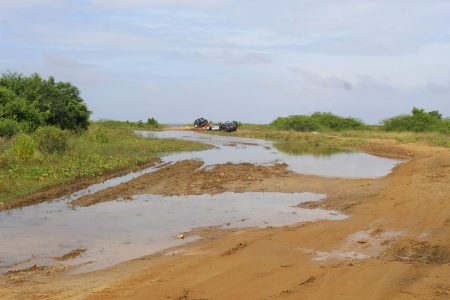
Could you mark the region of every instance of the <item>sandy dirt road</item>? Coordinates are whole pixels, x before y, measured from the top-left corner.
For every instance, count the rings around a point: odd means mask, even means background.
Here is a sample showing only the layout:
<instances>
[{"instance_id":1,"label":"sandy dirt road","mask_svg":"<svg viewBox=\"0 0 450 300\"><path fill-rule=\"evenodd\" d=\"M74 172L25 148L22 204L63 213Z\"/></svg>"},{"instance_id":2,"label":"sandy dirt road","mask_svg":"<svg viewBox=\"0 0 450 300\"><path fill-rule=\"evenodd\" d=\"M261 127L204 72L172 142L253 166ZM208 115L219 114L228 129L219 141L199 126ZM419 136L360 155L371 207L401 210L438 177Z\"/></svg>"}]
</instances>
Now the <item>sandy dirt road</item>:
<instances>
[{"instance_id":1,"label":"sandy dirt road","mask_svg":"<svg viewBox=\"0 0 450 300\"><path fill-rule=\"evenodd\" d=\"M420 145L399 145L393 142L377 141L367 150L386 154L407 155L412 160L399 166L388 176L378 179L337 179L300 175L288 172L283 165L272 167L259 167L251 165L220 165L216 169L192 176L198 166L196 161L185 161L111 189L77 200L76 205L88 205L141 193L182 194L219 193L225 191L317 192L328 194L324 202L305 204L339 210L349 215L347 219L339 221L321 221L277 228L226 230L207 228L197 231L204 239L185 246L120 264L108 269L77 275L68 275L58 268L40 268L3 275L0 279L0 299L86 298L91 299L450 299L450 149Z\"/></svg>"}]
</instances>

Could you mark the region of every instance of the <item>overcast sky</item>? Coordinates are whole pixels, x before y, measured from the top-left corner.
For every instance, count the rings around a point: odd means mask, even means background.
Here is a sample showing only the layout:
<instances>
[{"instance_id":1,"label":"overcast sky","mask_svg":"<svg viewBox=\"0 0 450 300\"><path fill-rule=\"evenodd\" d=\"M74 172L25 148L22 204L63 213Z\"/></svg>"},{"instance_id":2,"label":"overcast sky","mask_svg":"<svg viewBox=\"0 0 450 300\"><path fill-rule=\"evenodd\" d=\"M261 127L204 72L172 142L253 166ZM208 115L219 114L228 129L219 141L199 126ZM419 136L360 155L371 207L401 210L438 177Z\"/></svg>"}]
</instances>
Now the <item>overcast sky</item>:
<instances>
[{"instance_id":1,"label":"overcast sky","mask_svg":"<svg viewBox=\"0 0 450 300\"><path fill-rule=\"evenodd\" d=\"M251 122L268 122L279 116L327 111L346 116L355 116L372 123L393 115L409 112L413 106L437 110L450 117L450 1L444 0L158 0L0 0L0 72L12 71L28 74L36 72L46 77L52 75L61 81L70 81L79 87L95 119L145 120L152 116L163 122L189 122L199 116L222 121L229 119Z\"/></svg>"}]
</instances>

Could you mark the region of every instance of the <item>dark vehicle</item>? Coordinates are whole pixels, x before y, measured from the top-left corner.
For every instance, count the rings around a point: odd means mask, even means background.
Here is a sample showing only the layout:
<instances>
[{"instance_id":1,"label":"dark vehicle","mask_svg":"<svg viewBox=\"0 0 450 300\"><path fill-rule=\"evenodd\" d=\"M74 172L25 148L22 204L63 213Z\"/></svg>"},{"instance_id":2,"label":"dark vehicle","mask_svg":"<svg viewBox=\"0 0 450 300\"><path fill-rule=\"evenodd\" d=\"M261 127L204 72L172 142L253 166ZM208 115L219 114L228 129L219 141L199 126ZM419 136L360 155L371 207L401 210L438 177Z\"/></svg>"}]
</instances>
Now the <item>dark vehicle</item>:
<instances>
[{"instance_id":1,"label":"dark vehicle","mask_svg":"<svg viewBox=\"0 0 450 300\"><path fill-rule=\"evenodd\" d=\"M208 120L203 118L199 118L194 121L194 127L196 128L200 128L207 127L208 125Z\"/></svg>"},{"instance_id":2,"label":"dark vehicle","mask_svg":"<svg viewBox=\"0 0 450 300\"><path fill-rule=\"evenodd\" d=\"M237 130L237 124L236 126L235 122L230 122L228 121L220 125L220 130L222 130L228 132L233 132Z\"/></svg>"}]
</instances>

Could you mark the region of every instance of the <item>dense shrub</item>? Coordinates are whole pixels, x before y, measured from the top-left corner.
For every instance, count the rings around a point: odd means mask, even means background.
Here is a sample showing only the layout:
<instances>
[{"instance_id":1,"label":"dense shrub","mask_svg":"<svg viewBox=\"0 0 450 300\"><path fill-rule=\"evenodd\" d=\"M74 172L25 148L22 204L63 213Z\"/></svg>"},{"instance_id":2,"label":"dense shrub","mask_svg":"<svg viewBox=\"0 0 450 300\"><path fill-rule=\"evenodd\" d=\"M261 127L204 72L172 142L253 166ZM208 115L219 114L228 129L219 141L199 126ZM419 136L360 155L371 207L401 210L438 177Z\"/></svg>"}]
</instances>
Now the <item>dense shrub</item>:
<instances>
[{"instance_id":1,"label":"dense shrub","mask_svg":"<svg viewBox=\"0 0 450 300\"><path fill-rule=\"evenodd\" d=\"M382 128L387 131L412 131L416 132L433 131L439 131L445 133L450 132L450 121L447 119L443 119L442 115L438 111L426 112L425 110L414 107L410 115L402 115L387 119L382 121Z\"/></svg>"},{"instance_id":2,"label":"dense shrub","mask_svg":"<svg viewBox=\"0 0 450 300\"><path fill-rule=\"evenodd\" d=\"M20 127L18 122L14 120L8 119L0 119L0 136L9 138L13 136L19 132L20 131Z\"/></svg>"},{"instance_id":3,"label":"dense shrub","mask_svg":"<svg viewBox=\"0 0 450 300\"><path fill-rule=\"evenodd\" d=\"M42 127L36 130L34 134L35 139L39 150L46 153L64 153L68 146L68 138L66 133L62 130L56 127L50 126L45 126L47 127Z\"/></svg>"},{"instance_id":4,"label":"dense shrub","mask_svg":"<svg viewBox=\"0 0 450 300\"><path fill-rule=\"evenodd\" d=\"M361 129L366 125L360 120L354 118L346 117L348 118L338 116L331 113L325 113L317 112L313 114L312 113L311 117L323 126L330 129L340 131L338 130Z\"/></svg>"},{"instance_id":5,"label":"dense shrub","mask_svg":"<svg viewBox=\"0 0 450 300\"><path fill-rule=\"evenodd\" d=\"M86 136L88 140L96 142L105 143L109 141L109 138L106 130L100 127L98 127L94 129L93 130L92 127L89 130L88 134Z\"/></svg>"},{"instance_id":6,"label":"dense shrub","mask_svg":"<svg viewBox=\"0 0 450 300\"><path fill-rule=\"evenodd\" d=\"M18 160L23 161L25 161L31 159L34 155L36 151L36 147L34 142L32 138L28 135L24 134L19 134L16 138L14 143L12 147L12 150Z\"/></svg>"},{"instance_id":7,"label":"dense shrub","mask_svg":"<svg viewBox=\"0 0 450 300\"><path fill-rule=\"evenodd\" d=\"M159 126L159 124L157 120L156 119L152 117L151 119L150 117L147 121L147 125L149 125L151 127L158 128Z\"/></svg>"},{"instance_id":8,"label":"dense shrub","mask_svg":"<svg viewBox=\"0 0 450 300\"><path fill-rule=\"evenodd\" d=\"M277 129L285 130L306 131L315 131L321 129L320 124L315 120L309 116L299 115L293 115L295 116L283 117L279 117L270 124Z\"/></svg>"},{"instance_id":9,"label":"dense shrub","mask_svg":"<svg viewBox=\"0 0 450 300\"><path fill-rule=\"evenodd\" d=\"M334 130L338 130L359 129L364 128L365 124L361 121L357 119L351 118L346 118L342 117L329 113L318 113L320 112L309 115L295 115L287 117L282 117L278 118L271 123L271 126L277 129L287 130L304 131Z\"/></svg>"},{"instance_id":10,"label":"dense shrub","mask_svg":"<svg viewBox=\"0 0 450 300\"><path fill-rule=\"evenodd\" d=\"M1 117L15 120L21 123L27 123L30 130L33 130L43 125L52 125L64 129L79 131L88 129L90 112L80 95L78 88L67 82L56 82L52 76L47 79L41 78L37 73L27 77L21 74L13 73L5 73L0 78L0 109Z\"/></svg>"}]
</instances>

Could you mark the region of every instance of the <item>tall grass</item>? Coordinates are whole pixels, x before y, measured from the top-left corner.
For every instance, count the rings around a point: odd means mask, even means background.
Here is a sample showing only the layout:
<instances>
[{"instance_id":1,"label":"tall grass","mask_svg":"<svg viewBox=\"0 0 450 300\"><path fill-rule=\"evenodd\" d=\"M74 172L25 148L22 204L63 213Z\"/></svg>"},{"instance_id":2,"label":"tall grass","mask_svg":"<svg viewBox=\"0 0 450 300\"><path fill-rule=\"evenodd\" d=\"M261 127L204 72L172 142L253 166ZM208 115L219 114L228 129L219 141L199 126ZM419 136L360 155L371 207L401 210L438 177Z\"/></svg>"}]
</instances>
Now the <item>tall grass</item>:
<instances>
[{"instance_id":1,"label":"tall grass","mask_svg":"<svg viewBox=\"0 0 450 300\"><path fill-rule=\"evenodd\" d=\"M336 131L328 130L317 134L309 132L299 132L292 130L278 130L269 125L257 124L243 124L240 129L234 135L244 137L265 139L272 140L276 142L285 143L299 142L314 145L318 143L322 145L326 144L330 147L335 147L350 146L367 144L369 139L384 139L397 141L403 143L419 143L437 146L450 147L450 134L438 132L398 132L384 131L381 127L375 126L367 126L365 130L350 130Z\"/></svg>"}]
</instances>

